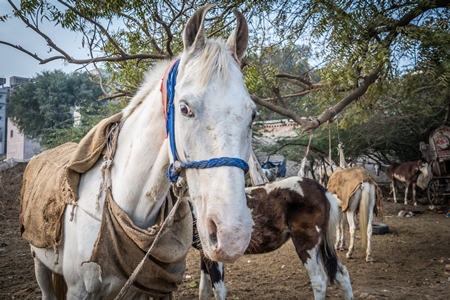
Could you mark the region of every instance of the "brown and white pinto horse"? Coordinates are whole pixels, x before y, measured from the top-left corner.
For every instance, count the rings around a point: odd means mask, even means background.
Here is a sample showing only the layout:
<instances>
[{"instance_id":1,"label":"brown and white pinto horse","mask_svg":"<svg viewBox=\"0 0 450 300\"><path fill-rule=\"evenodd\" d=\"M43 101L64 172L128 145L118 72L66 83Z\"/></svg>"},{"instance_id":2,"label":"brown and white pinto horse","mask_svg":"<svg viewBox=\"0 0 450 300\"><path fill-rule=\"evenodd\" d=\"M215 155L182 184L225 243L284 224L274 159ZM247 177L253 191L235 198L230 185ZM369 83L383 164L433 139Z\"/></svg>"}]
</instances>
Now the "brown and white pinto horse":
<instances>
[{"instance_id":1,"label":"brown and white pinto horse","mask_svg":"<svg viewBox=\"0 0 450 300\"><path fill-rule=\"evenodd\" d=\"M294 244L297 253L308 273L313 287L315 300L325 299L327 283L336 281L343 293L345 299L354 299L349 275L347 269L339 260L333 246L333 240L335 236L335 229L338 223L339 209L332 194L314 180L300 177L290 177L261 186L246 188L247 204L251 212L254 223L251 241L244 254L260 254L274 251L291 239ZM224 268L223 263L210 261L201 253L201 277L199 299L209 299L213 290L215 300L224 300L226 296L226 290L224 280ZM194 242L194 247L200 250L202 244Z\"/></svg>"},{"instance_id":2,"label":"brown and white pinto horse","mask_svg":"<svg viewBox=\"0 0 450 300\"><path fill-rule=\"evenodd\" d=\"M405 192L404 205L408 204L407 200L408 192L410 184L412 184L412 189L413 201L414 205L417 205L416 194L416 184L420 173L422 173L425 178L429 177L428 170L428 164L421 159L417 161L412 161L404 163L393 163L388 167L387 172L389 178L391 182L391 189L394 198L394 202L397 203L396 195L397 187L397 181L405 183Z\"/></svg>"}]
</instances>

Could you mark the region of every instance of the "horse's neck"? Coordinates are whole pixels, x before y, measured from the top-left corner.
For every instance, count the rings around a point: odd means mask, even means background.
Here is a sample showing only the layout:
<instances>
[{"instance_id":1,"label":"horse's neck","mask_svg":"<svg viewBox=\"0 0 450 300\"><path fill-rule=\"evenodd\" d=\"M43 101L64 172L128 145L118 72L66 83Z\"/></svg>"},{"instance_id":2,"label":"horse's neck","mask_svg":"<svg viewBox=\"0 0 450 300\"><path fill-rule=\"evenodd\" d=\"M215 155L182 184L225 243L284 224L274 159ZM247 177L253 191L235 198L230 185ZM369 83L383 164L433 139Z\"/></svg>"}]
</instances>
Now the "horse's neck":
<instances>
[{"instance_id":1,"label":"horse's neck","mask_svg":"<svg viewBox=\"0 0 450 300\"><path fill-rule=\"evenodd\" d=\"M161 104L161 95L157 90L147 97L152 97L138 106L124 122L120 131L112 172L112 188L114 200L128 215L136 225L142 227L154 225L159 210L167 194L170 185L165 175L169 164L168 147L165 128L165 120Z\"/></svg>"}]
</instances>

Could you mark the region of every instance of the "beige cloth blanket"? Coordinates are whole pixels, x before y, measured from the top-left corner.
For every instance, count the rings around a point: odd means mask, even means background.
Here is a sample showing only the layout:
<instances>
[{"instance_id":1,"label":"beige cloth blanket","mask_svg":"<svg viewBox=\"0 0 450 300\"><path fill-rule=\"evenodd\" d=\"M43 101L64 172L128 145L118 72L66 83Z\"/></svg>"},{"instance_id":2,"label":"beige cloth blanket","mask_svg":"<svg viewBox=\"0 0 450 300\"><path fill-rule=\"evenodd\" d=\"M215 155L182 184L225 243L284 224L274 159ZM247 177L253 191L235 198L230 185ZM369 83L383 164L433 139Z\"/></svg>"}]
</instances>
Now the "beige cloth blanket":
<instances>
[{"instance_id":1,"label":"beige cloth blanket","mask_svg":"<svg viewBox=\"0 0 450 300\"><path fill-rule=\"evenodd\" d=\"M31 160L25 170L21 196L20 226L22 237L36 247L45 248L56 248L62 240L63 216L66 205L78 200L78 186L81 174L89 170L98 160L102 154L111 155L114 151L112 143L108 143L108 139L114 140L112 130L120 123L121 113L102 121L88 133L79 144L70 143L45 151ZM112 199L111 189L107 187L101 226L90 261L97 263L102 270L124 280L129 278L154 241L161 225L176 201L174 197L168 197L160 211L157 225L147 229L142 229L134 225L132 221ZM170 295L182 281L185 268L185 260L192 243L192 216L187 200L179 203L174 217L160 236L141 270L132 285L152 297L164 297Z\"/></svg>"},{"instance_id":2,"label":"beige cloth blanket","mask_svg":"<svg viewBox=\"0 0 450 300\"><path fill-rule=\"evenodd\" d=\"M376 182L365 168L358 166L359 167L354 167L343 170L342 168L338 167L333 173L330 177L327 186L328 190L332 193L337 195L342 202L342 211L345 212L348 208L349 200L357 190L363 182L370 182L375 185L377 190L376 194L377 198L377 204L374 208L374 212L378 214L382 201L381 191L378 186Z\"/></svg>"},{"instance_id":3,"label":"beige cloth blanket","mask_svg":"<svg viewBox=\"0 0 450 300\"><path fill-rule=\"evenodd\" d=\"M173 218L166 229L162 232L157 241L155 239L160 227L175 203L176 197L168 197L164 207L162 208L156 225L148 229L142 229L134 225L126 213L122 211L114 201L108 189L102 217L101 229L96 241L90 261L95 262L100 265L103 273L107 272L123 280L127 280L144 257L155 240L155 245L133 282L134 287L154 298L160 298L170 295L182 281L185 268L185 258L192 244L192 215L188 202L185 200L180 203Z\"/></svg>"},{"instance_id":4,"label":"beige cloth blanket","mask_svg":"<svg viewBox=\"0 0 450 300\"><path fill-rule=\"evenodd\" d=\"M112 126L120 122L122 114L120 113L103 120L89 131L79 144L73 143L67 143L55 148L47 150L32 158L25 169L20 199L20 229L23 238L36 247L43 248L55 248L61 243L62 229L62 219L66 205L78 200L78 187L81 174L89 170L100 157L107 141L107 136Z\"/></svg>"}]
</instances>

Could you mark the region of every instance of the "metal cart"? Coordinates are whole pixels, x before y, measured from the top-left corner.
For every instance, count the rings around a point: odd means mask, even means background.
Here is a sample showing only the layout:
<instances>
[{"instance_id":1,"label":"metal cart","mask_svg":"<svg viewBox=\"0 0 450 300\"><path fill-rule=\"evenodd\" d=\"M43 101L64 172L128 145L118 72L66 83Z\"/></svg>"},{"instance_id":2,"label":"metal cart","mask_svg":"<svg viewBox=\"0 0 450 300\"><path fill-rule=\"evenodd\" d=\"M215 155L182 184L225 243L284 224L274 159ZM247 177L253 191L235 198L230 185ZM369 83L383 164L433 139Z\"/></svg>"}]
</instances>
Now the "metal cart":
<instances>
[{"instance_id":1,"label":"metal cart","mask_svg":"<svg viewBox=\"0 0 450 300\"><path fill-rule=\"evenodd\" d=\"M448 204L450 199L450 127L446 125L442 125L432 131L429 136L428 153L428 160L431 164L432 176L427 186L427 196L431 205L439 206Z\"/></svg>"}]
</instances>

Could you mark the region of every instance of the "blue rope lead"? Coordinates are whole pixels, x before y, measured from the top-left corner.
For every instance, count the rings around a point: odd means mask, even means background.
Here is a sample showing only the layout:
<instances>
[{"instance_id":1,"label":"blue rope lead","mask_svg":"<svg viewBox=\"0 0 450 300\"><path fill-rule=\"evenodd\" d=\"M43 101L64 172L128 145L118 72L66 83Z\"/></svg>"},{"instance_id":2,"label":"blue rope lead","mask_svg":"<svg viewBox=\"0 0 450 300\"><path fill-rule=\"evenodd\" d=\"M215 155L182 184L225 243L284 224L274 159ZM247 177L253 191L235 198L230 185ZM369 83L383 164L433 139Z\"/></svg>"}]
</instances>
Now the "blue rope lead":
<instances>
[{"instance_id":1,"label":"blue rope lead","mask_svg":"<svg viewBox=\"0 0 450 300\"><path fill-rule=\"evenodd\" d=\"M222 157L220 158L215 158L208 160L188 162L181 162L181 167L184 168L210 168L222 166L233 166L241 168L246 174L249 170L249 166L244 160L235 158L226 157Z\"/></svg>"},{"instance_id":2,"label":"blue rope lead","mask_svg":"<svg viewBox=\"0 0 450 300\"><path fill-rule=\"evenodd\" d=\"M179 59L173 65L168 74L166 85L168 101L166 129L169 139L174 163L178 161L175 140L175 126L174 95L175 93L176 79L178 71ZM246 174L249 170L249 167L246 161L239 158L222 157L220 158L214 158L209 160L186 162L179 162L179 169L188 168L208 168L224 166L233 166L241 168ZM177 182L180 172L175 166L173 162L169 168L168 172L166 172L166 176L171 183Z\"/></svg>"}]
</instances>

